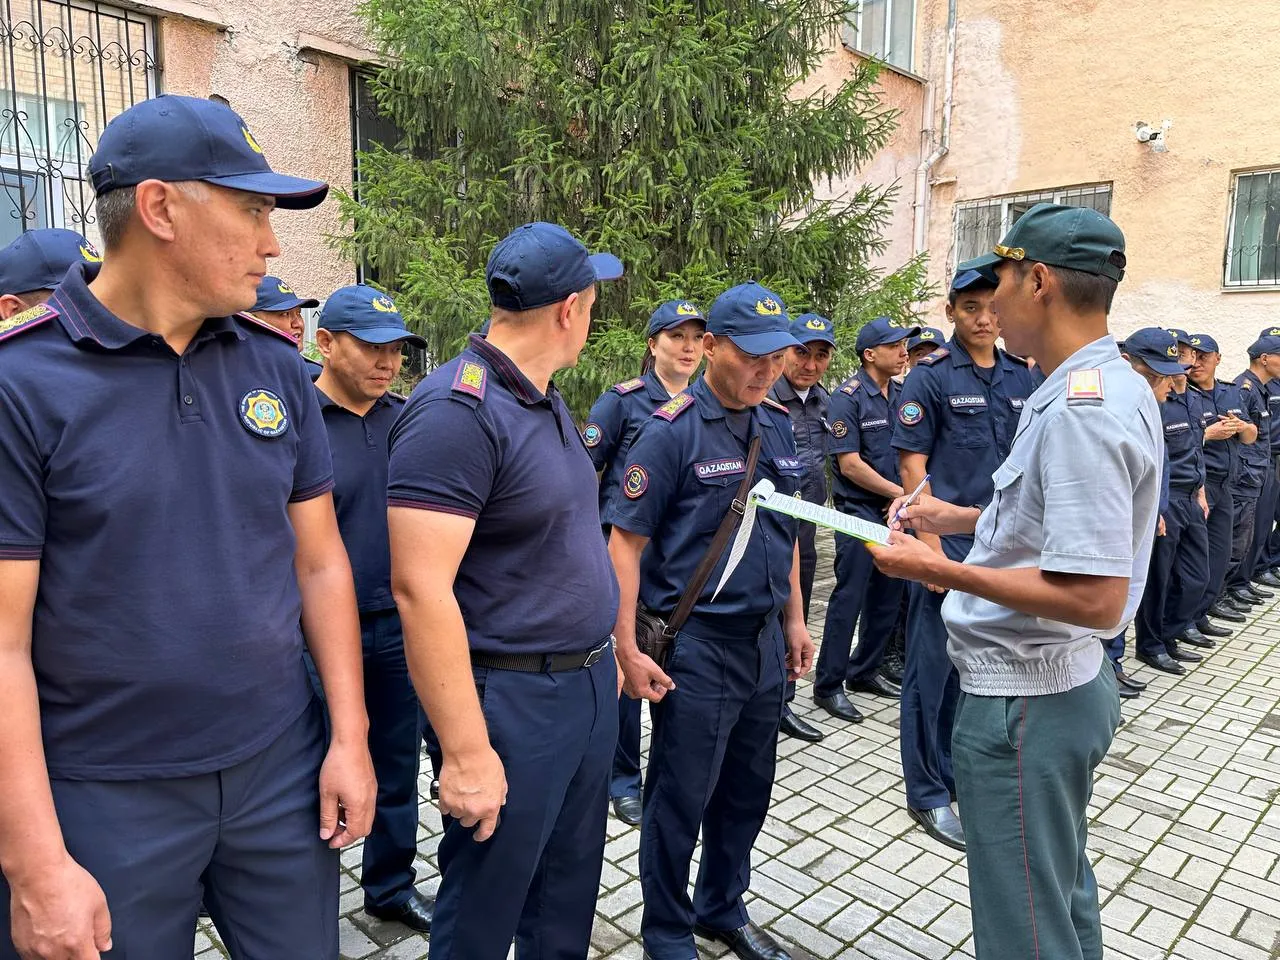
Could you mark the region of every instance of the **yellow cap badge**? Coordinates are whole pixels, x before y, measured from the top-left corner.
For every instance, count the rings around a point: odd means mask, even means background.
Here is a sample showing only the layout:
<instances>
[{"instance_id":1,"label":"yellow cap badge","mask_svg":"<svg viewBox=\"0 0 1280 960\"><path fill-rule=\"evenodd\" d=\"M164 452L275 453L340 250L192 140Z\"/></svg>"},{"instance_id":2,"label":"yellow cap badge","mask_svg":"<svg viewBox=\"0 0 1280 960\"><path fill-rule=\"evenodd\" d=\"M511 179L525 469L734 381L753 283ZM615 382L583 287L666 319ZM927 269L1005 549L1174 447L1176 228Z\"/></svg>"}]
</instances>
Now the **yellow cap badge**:
<instances>
[{"instance_id":1,"label":"yellow cap badge","mask_svg":"<svg viewBox=\"0 0 1280 960\"><path fill-rule=\"evenodd\" d=\"M1002 258L1018 261L1022 260L1026 257L1025 249L1020 247L1014 248L999 244L997 244L992 251Z\"/></svg>"},{"instance_id":2,"label":"yellow cap badge","mask_svg":"<svg viewBox=\"0 0 1280 960\"><path fill-rule=\"evenodd\" d=\"M388 313L396 312L396 307L392 299L384 295L380 295L372 299L371 304L376 311Z\"/></svg>"},{"instance_id":3,"label":"yellow cap badge","mask_svg":"<svg viewBox=\"0 0 1280 960\"><path fill-rule=\"evenodd\" d=\"M699 316L698 309L688 302L682 302L676 306L675 312L679 316Z\"/></svg>"},{"instance_id":4,"label":"yellow cap badge","mask_svg":"<svg viewBox=\"0 0 1280 960\"><path fill-rule=\"evenodd\" d=\"M919 339L924 340L931 340L935 339L935 334L930 330L923 330L919 335Z\"/></svg>"},{"instance_id":5,"label":"yellow cap badge","mask_svg":"<svg viewBox=\"0 0 1280 960\"><path fill-rule=\"evenodd\" d=\"M758 315L767 316L772 316L781 315L782 311L781 306L777 301L772 298L765 298L756 302L755 311Z\"/></svg>"},{"instance_id":6,"label":"yellow cap badge","mask_svg":"<svg viewBox=\"0 0 1280 960\"><path fill-rule=\"evenodd\" d=\"M278 291L283 294L292 294L294 291L288 285L283 282L278 284Z\"/></svg>"},{"instance_id":7,"label":"yellow cap badge","mask_svg":"<svg viewBox=\"0 0 1280 960\"><path fill-rule=\"evenodd\" d=\"M246 127L242 127L242 133L248 145L255 153L262 154L263 150Z\"/></svg>"},{"instance_id":8,"label":"yellow cap badge","mask_svg":"<svg viewBox=\"0 0 1280 960\"><path fill-rule=\"evenodd\" d=\"M257 388L246 393L240 402L239 411L242 424L250 433L266 438L277 438L288 430L289 422L285 406L281 398L273 392L264 388Z\"/></svg>"},{"instance_id":9,"label":"yellow cap badge","mask_svg":"<svg viewBox=\"0 0 1280 960\"><path fill-rule=\"evenodd\" d=\"M1176 343L1169 346L1166 350L1166 355L1172 358L1177 358L1178 354L1178 348Z\"/></svg>"},{"instance_id":10,"label":"yellow cap badge","mask_svg":"<svg viewBox=\"0 0 1280 960\"><path fill-rule=\"evenodd\" d=\"M1276 328L1272 328L1267 331L1267 336L1280 336L1280 327Z\"/></svg>"},{"instance_id":11,"label":"yellow cap badge","mask_svg":"<svg viewBox=\"0 0 1280 960\"><path fill-rule=\"evenodd\" d=\"M1201 339L1197 336L1192 336L1190 340L1191 345L1198 347L1201 343Z\"/></svg>"},{"instance_id":12,"label":"yellow cap badge","mask_svg":"<svg viewBox=\"0 0 1280 960\"><path fill-rule=\"evenodd\" d=\"M811 330L822 331L826 329L826 325L824 321L816 317L806 321L806 328Z\"/></svg>"},{"instance_id":13,"label":"yellow cap badge","mask_svg":"<svg viewBox=\"0 0 1280 960\"><path fill-rule=\"evenodd\" d=\"M87 241L79 247L82 258L87 262L92 263L99 263L103 262L103 258L92 244Z\"/></svg>"}]
</instances>

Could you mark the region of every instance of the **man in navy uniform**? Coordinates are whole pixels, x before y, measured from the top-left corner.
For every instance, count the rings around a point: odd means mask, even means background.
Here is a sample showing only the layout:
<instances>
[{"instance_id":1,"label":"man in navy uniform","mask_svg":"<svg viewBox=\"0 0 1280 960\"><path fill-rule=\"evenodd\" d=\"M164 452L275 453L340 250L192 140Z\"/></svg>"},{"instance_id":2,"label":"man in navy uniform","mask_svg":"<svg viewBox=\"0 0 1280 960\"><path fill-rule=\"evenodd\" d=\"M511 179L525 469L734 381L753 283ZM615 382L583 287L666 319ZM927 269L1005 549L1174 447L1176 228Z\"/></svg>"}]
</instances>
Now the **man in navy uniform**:
<instances>
[{"instance_id":1,"label":"man in navy uniform","mask_svg":"<svg viewBox=\"0 0 1280 960\"><path fill-rule=\"evenodd\" d=\"M74 231L57 228L39 228L25 231L0 251L0 321L47 302L53 290L62 280L72 265L79 263L102 263L102 257L91 243Z\"/></svg>"},{"instance_id":2,"label":"man in navy uniform","mask_svg":"<svg viewBox=\"0 0 1280 960\"><path fill-rule=\"evenodd\" d=\"M1254 583L1269 588L1280 588L1280 524L1275 524L1280 518L1280 377L1274 375L1266 385L1269 419L1271 431L1270 442L1272 457L1272 468L1270 476L1275 484L1275 505L1270 521L1264 522L1255 537L1257 559L1255 565ZM1262 329L1258 337L1280 337L1280 325Z\"/></svg>"},{"instance_id":3,"label":"man in navy uniform","mask_svg":"<svg viewBox=\"0 0 1280 960\"><path fill-rule=\"evenodd\" d=\"M935 327L924 326L919 328L919 333L911 337L907 341L908 360L904 374L914 368L919 361L941 347L946 346L947 340L942 330Z\"/></svg>"},{"instance_id":4,"label":"man in navy uniform","mask_svg":"<svg viewBox=\"0 0 1280 960\"><path fill-rule=\"evenodd\" d=\"M269 220L273 207L310 208L324 199L325 184L275 174L243 121L226 106L202 99L163 95L132 106L108 125L89 164L106 251L105 263L77 265L44 306L6 320L0 345L0 475L6 495L0 501L0 712L5 734L0 750L0 869L0 957L178 957L190 954L201 895L232 956L337 960L339 847L368 833L376 790L368 752L355 595L330 493L334 475L319 405L291 342L245 313L269 258L280 254ZM303 660L304 635L325 690L333 732L329 743Z\"/></svg>"},{"instance_id":5,"label":"man in navy uniform","mask_svg":"<svg viewBox=\"0 0 1280 960\"><path fill-rule=\"evenodd\" d=\"M861 366L857 373L834 393L829 416L836 509L881 524L890 501L902 494L897 453L890 444L900 387L895 379L907 363L906 340L918 334L919 327L905 327L886 317L872 319L859 330L855 346ZM844 691L848 688L897 699L902 691L878 672L901 604L905 583L879 574L861 543L845 536L836 538L835 586L829 601L816 671L814 697L817 704L838 719L861 723L862 717ZM860 619L857 652L850 658L853 630Z\"/></svg>"},{"instance_id":6,"label":"man in navy uniform","mask_svg":"<svg viewBox=\"0 0 1280 960\"><path fill-rule=\"evenodd\" d=\"M1273 596L1270 592L1250 585L1255 555L1253 547L1255 522L1268 473L1271 469L1269 407L1266 395L1266 386L1275 371L1280 372L1280 338L1262 337L1248 347L1250 366L1236 378L1250 423L1255 427L1255 442L1240 446L1240 469L1233 488L1235 511L1231 559L1225 584L1226 599L1242 612L1248 612L1253 605Z\"/></svg>"},{"instance_id":7,"label":"man in navy uniform","mask_svg":"<svg viewBox=\"0 0 1280 960\"><path fill-rule=\"evenodd\" d=\"M1024 362L1006 354L994 345L1000 330L991 302L997 281L990 268L977 269L962 262L952 282L946 313L956 327L950 343L921 360L906 378L896 411L892 444L899 452L902 487L912 492L928 477L923 490L950 502L982 507L993 495L992 474L1009 451L1025 399L1035 390L1034 376ZM931 837L953 848L964 849L963 829L950 805L954 787L949 744L959 686L956 672L946 654L946 631L940 612L945 592L919 583L911 585L901 712L901 743L908 812ZM956 562L964 559L973 543L972 535L957 535L940 538L921 533L921 539Z\"/></svg>"},{"instance_id":8,"label":"man in navy uniform","mask_svg":"<svg viewBox=\"0 0 1280 960\"><path fill-rule=\"evenodd\" d=\"M400 370L404 345L425 347L425 341L408 330L391 297L365 284L341 288L329 297L319 320L315 344L326 361L315 385L333 457L335 481L334 498L339 528L353 568L360 619L370 751L379 788L373 825L363 847L361 880L367 913L423 931L431 929L431 903L415 890L413 862L417 851L419 743L419 705L407 670L401 627L392 596L386 514L389 433L405 402L389 388Z\"/></svg>"},{"instance_id":9,"label":"man in navy uniform","mask_svg":"<svg viewBox=\"0 0 1280 960\"><path fill-rule=\"evenodd\" d=\"M302 312L304 308L314 308L319 306L319 300L298 297L289 285L278 277L269 275L260 280L255 305L249 312L259 319L287 335L295 342L300 353L304 350L305 320ZM322 369L322 365L304 355L304 364L313 380L318 377Z\"/></svg>"},{"instance_id":10,"label":"man in navy uniform","mask_svg":"<svg viewBox=\"0 0 1280 960\"><path fill-rule=\"evenodd\" d=\"M726 943L742 960L787 960L788 952L748 917L743 898L750 882L750 855L769 808L786 679L797 679L810 669L814 650L803 618L795 519L761 510L737 570L715 594L727 557L721 557L677 637L665 671L636 647L634 618L637 601L664 618L670 616L733 502L746 470L753 438L760 439L757 477L770 480L781 494L798 495L804 475L786 410L766 398L785 362L785 350L795 345L781 299L759 284L748 283L726 290L711 307L705 340L706 372L688 391L659 408L640 430L630 450L622 490L607 519L613 524L610 547L622 595L615 632L628 694L652 701L653 730L645 790L640 856L644 911L640 926L646 954L654 960L692 960L696 955L694 933ZM688 895L689 869L701 827L703 846L693 900Z\"/></svg>"},{"instance_id":11,"label":"man in navy uniform","mask_svg":"<svg viewBox=\"0 0 1280 960\"><path fill-rule=\"evenodd\" d=\"M603 860L610 770L617 738L619 679L609 634L616 615L617 587L599 524L595 467L552 375L575 364L588 336L598 282L622 276L622 264L610 254L593 255L563 228L543 222L520 226L494 247L485 269L492 310L487 336L473 335L463 353L429 375L416 388L391 434L388 495L393 587L403 626L410 672L439 744L439 806L446 823L438 854L442 875L432 924L431 955L440 958L502 958L515 940L517 956L582 957L587 954Z\"/></svg>"},{"instance_id":12,"label":"man in navy uniform","mask_svg":"<svg viewBox=\"0 0 1280 960\"><path fill-rule=\"evenodd\" d=\"M791 417L798 455L806 468L800 491L803 499L819 505L827 502L826 456L829 426L827 414L831 396L822 383L835 351L834 326L830 319L808 312L792 320L790 332L800 345L788 349L782 375L770 391L769 397L786 408ZM800 554L800 585L804 615L807 623L817 562L816 524L800 524L798 539ZM801 740L818 743L825 736L822 732L796 715L790 705L795 695L795 682L789 679L780 732Z\"/></svg>"}]
</instances>

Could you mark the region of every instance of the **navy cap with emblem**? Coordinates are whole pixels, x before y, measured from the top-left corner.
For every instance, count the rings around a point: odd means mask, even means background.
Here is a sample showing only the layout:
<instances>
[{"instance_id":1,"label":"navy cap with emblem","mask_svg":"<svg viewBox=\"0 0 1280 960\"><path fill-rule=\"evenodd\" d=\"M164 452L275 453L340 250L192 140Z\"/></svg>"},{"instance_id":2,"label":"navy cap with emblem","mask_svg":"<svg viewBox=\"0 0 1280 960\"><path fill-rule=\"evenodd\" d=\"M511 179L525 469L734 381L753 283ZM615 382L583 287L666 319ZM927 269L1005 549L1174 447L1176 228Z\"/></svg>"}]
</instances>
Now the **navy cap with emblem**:
<instances>
[{"instance_id":1,"label":"navy cap with emblem","mask_svg":"<svg viewBox=\"0 0 1280 960\"><path fill-rule=\"evenodd\" d=\"M1210 335L1201 333L1202 334L1192 334L1190 338L1190 345L1194 347L1198 352L1213 353L1220 353L1219 346L1215 338Z\"/></svg>"},{"instance_id":2,"label":"navy cap with emblem","mask_svg":"<svg viewBox=\"0 0 1280 960\"><path fill-rule=\"evenodd\" d=\"M909 352L917 347L925 345L935 348L947 345L947 339L943 331L938 328L926 326L922 326L919 333L909 338L907 344Z\"/></svg>"},{"instance_id":3,"label":"navy cap with emblem","mask_svg":"<svg viewBox=\"0 0 1280 960\"><path fill-rule=\"evenodd\" d=\"M891 318L882 316L874 319L865 324L858 332L855 345L856 351L860 359L864 350L887 344L897 343L918 335L921 331L921 326L904 326Z\"/></svg>"},{"instance_id":4,"label":"navy cap with emblem","mask_svg":"<svg viewBox=\"0 0 1280 960\"><path fill-rule=\"evenodd\" d=\"M821 341L835 346L834 324L828 318L812 313L806 313L797 317L791 322L790 331L792 336L802 344Z\"/></svg>"},{"instance_id":5,"label":"navy cap with emblem","mask_svg":"<svg viewBox=\"0 0 1280 960\"><path fill-rule=\"evenodd\" d=\"M779 296L758 283L750 282L732 287L717 297L711 308L708 319L708 332L718 336L725 336L746 353L753 356L761 356L801 344L789 331L790 323L783 301Z\"/></svg>"},{"instance_id":6,"label":"navy cap with emblem","mask_svg":"<svg viewBox=\"0 0 1280 960\"><path fill-rule=\"evenodd\" d=\"M94 246L80 234L70 230L54 228L42 228L25 231L0 251L0 294L16 294L38 290L51 290L59 284L74 263L99 263L103 259Z\"/></svg>"},{"instance_id":7,"label":"navy cap with emblem","mask_svg":"<svg viewBox=\"0 0 1280 960\"><path fill-rule=\"evenodd\" d=\"M951 291L956 292L981 287L997 287L999 281L992 265L980 257L960 263L952 280Z\"/></svg>"},{"instance_id":8,"label":"navy cap with emblem","mask_svg":"<svg viewBox=\"0 0 1280 960\"><path fill-rule=\"evenodd\" d=\"M230 107L212 100L169 94L141 101L109 122L88 165L95 194L100 195L152 179L170 182L195 180L237 190L274 197L279 208L306 209L320 205L329 190L325 182L283 175L272 171L262 149L243 120Z\"/></svg>"},{"instance_id":9,"label":"navy cap with emblem","mask_svg":"<svg viewBox=\"0 0 1280 960\"><path fill-rule=\"evenodd\" d=\"M1120 282L1127 264L1124 237L1118 226L1108 217L1092 209L1040 202L1029 209L1009 230L992 252L967 263L972 268L993 267L1003 261L1030 261L1107 277Z\"/></svg>"},{"instance_id":10,"label":"navy cap with emblem","mask_svg":"<svg viewBox=\"0 0 1280 960\"><path fill-rule=\"evenodd\" d=\"M1273 326L1264 327L1259 333L1259 337L1280 336L1280 326Z\"/></svg>"},{"instance_id":11,"label":"navy cap with emblem","mask_svg":"<svg viewBox=\"0 0 1280 960\"><path fill-rule=\"evenodd\" d=\"M319 301L311 298L299 298L293 290L280 278L268 275L258 284L257 299L250 312L284 312L298 307L314 308L319 306Z\"/></svg>"},{"instance_id":12,"label":"navy cap with emblem","mask_svg":"<svg viewBox=\"0 0 1280 960\"><path fill-rule=\"evenodd\" d=\"M331 332L346 332L368 344L381 344L407 342L419 348L427 346L424 339L408 330L392 298L375 288L360 283L341 288L328 297L316 326Z\"/></svg>"},{"instance_id":13,"label":"navy cap with emblem","mask_svg":"<svg viewBox=\"0 0 1280 960\"><path fill-rule=\"evenodd\" d=\"M1180 328L1175 328L1169 327L1164 329L1173 336L1179 345L1191 346L1195 346L1192 342L1192 335L1186 331Z\"/></svg>"},{"instance_id":14,"label":"navy cap with emblem","mask_svg":"<svg viewBox=\"0 0 1280 960\"><path fill-rule=\"evenodd\" d=\"M661 305L654 311L649 320L646 335L651 338L663 330L670 329L689 321L700 321L705 328L706 318L700 309L690 302L685 300L672 300Z\"/></svg>"},{"instance_id":15,"label":"navy cap with emblem","mask_svg":"<svg viewBox=\"0 0 1280 960\"><path fill-rule=\"evenodd\" d=\"M485 275L491 302L494 306L514 311L524 311L562 301L600 281L616 280L624 274L624 266L618 258L608 253L590 254L585 246L563 227L545 222L532 222L517 228L495 246L487 261Z\"/></svg>"},{"instance_id":16,"label":"navy cap with emblem","mask_svg":"<svg viewBox=\"0 0 1280 960\"><path fill-rule=\"evenodd\" d=\"M1128 336L1121 345L1121 349L1131 357L1140 360L1156 373L1162 376L1180 376L1185 374L1189 367L1178 362L1178 342L1171 332L1154 327L1139 329Z\"/></svg>"},{"instance_id":17,"label":"navy cap with emblem","mask_svg":"<svg viewBox=\"0 0 1280 960\"><path fill-rule=\"evenodd\" d=\"M1249 346L1247 351L1250 358L1255 359L1264 355L1280 355L1280 336L1274 335L1265 335L1258 338L1254 343Z\"/></svg>"}]
</instances>

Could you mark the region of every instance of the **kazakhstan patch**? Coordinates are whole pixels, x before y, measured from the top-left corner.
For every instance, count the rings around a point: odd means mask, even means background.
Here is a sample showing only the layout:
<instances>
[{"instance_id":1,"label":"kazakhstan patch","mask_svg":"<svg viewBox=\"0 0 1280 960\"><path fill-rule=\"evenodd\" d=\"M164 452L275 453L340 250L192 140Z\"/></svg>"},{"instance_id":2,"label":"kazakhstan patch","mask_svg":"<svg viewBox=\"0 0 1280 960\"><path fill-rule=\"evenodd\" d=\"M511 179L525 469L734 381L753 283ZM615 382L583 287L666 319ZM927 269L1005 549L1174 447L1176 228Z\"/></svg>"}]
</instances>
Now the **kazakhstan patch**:
<instances>
[{"instance_id":1,"label":"kazakhstan patch","mask_svg":"<svg viewBox=\"0 0 1280 960\"><path fill-rule=\"evenodd\" d=\"M251 433L266 438L276 438L282 435L288 430L289 422L287 411L281 398L273 392L264 388L257 388L245 394L239 405L239 412L242 425Z\"/></svg>"},{"instance_id":2,"label":"kazakhstan patch","mask_svg":"<svg viewBox=\"0 0 1280 960\"><path fill-rule=\"evenodd\" d=\"M588 423L585 427L582 434L584 444L588 447L595 447L602 441L602 431L599 425L594 423Z\"/></svg>"},{"instance_id":3,"label":"kazakhstan patch","mask_svg":"<svg viewBox=\"0 0 1280 960\"><path fill-rule=\"evenodd\" d=\"M844 420L836 420L831 427L831 434L838 439L847 436L849 427Z\"/></svg>"},{"instance_id":4,"label":"kazakhstan patch","mask_svg":"<svg viewBox=\"0 0 1280 960\"><path fill-rule=\"evenodd\" d=\"M623 482L623 488L625 496L631 499L637 499L642 496L647 489L649 479L645 470L642 466L637 464L631 466L626 472Z\"/></svg>"},{"instance_id":5,"label":"kazakhstan patch","mask_svg":"<svg viewBox=\"0 0 1280 960\"><path fill-rule=\"evenodd\" d=\"M909 401L901 405L898 412L898 418L903 425L912 426L919 423L924 418L924 412L922 407L917 401Z\"/></svg>"}]
</instances>

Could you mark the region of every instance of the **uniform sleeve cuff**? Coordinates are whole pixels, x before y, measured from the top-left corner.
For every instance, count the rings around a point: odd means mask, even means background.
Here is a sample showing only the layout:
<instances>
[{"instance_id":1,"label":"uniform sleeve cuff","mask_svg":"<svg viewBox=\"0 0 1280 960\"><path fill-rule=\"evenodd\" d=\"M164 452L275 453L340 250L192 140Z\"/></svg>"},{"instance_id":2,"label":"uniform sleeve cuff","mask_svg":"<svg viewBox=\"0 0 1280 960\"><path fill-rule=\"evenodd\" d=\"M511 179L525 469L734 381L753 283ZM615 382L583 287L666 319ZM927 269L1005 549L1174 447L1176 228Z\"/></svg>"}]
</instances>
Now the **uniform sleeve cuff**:
<instances>
[{"instance_id":1,"label":"uniform sleeve cuff","mask_svg":"<svg viewBox=\"0 0 1280 960\"><path fill-rule=\"evenodd\" d=\"M443 502L427 498L420 499L401 497L388 497L388 506L424 510L466 517L474 520L478 518L478 511L456 503Z\"/></svg>"},{"instance_id":2,"label":"uniform sleeve cuff","mask_svg":"<svg viewBox=\"0 0 1280 960\"><path fill-rule=\"evenodd\" d=\"M296 489L290 497L289 502L294 503L302 502L319 497L333 490L335 482L331 475L321 482Z\"/></svg>"},{"instance_id":3,"label":"uniform sleeve cuff","mask_svg":"<svg viewBox=\"0 0 1280 960\"><path fill-rule=\"evenodd\" d=\"M42 556L43 544L0 544L0 560L39 560Z\"/></svg>"},{"instance_id":4,"label":"uniform sleeve cuff","mask_svg":"<svg viewBox=\"0 0 1280 960\"><path fill-rule=\"evenodd\" d=\"M1118 577L1131 578L1133 570L1133 558L1128 558L1091 555L1081 555L1045 552L1041 554L1040 569L1045 572L1073 574L1106 577Z\"/></svg>"}]
</instances>

